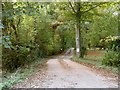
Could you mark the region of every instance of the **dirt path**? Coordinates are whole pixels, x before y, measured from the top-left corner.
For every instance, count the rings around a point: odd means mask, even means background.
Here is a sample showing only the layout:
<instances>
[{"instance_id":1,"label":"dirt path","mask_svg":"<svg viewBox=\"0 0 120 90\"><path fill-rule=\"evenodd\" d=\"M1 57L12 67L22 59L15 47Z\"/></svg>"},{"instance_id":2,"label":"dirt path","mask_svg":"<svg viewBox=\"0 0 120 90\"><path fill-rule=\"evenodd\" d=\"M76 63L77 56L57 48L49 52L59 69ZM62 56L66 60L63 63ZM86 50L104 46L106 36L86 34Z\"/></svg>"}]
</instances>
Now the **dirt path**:
<instances>
[{"instance_id":1,"label":"dirt path","mask_svg":"<svg viewBox=\"0 0 120 90\"><path fill-rule=\"evenodd\" d=\"M22 83L20 83L14 86L14 88L113 88L118 87L117 82L112 78L101 76L101 75L94 72L89 68L87 67L72 61L67 57L63 56L59 56L49 60L47 63L47 69L44 70L44 72L42 71L41 70L32 76L28 78Z\"/></svg>"}]
</instances>

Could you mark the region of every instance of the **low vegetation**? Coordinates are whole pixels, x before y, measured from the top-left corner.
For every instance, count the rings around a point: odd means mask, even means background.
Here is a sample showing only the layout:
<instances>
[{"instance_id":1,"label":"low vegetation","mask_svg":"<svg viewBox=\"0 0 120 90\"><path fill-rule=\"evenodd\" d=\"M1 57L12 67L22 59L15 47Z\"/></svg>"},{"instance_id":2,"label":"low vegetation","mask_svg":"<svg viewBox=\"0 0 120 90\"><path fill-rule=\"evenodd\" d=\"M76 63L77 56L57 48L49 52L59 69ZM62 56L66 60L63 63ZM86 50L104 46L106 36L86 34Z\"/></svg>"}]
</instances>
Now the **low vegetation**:
<instances>
[{"instance_id":1,"label":"low vegetation","mask_svg":"<svg viewBox=\"0 0 120 90\"><path fill-rule=\"evenodd\" d=\"M107 70L108 71L112 71L110 72L118 74L118 67L116 66L110 65L107 63L106 65L106 62L103 61L108 61L109 62L110 59L106 59L108 60L104 59L106 58L106 52L104 51L100 51L96 50L98 51L94 50L95 51L91 50L93 51L87 51L90 52L95 53L91 55L90 53L84 56L84 58L79 58L75 56L72 58L72 60L82 64L85 65L92 67L94 67ZM118 57L114 60L119 61L117 60L118 58ZM101 53L103 54L98 54L98 52ZM120 63L115 64L117 65Z\"/></svg>"},{"instance_id":2,"label":"low vegetation","mask_svg":"<svg viewBox=\"0 0 120 90\"><path fill-rule=\"evenodd\" d=\"M113 67L116 68L120 66L120 61L118 58L120 57L119 52L120 52L119 47L120 43L120 39L118 31L118 14L119 10L118 7L118 3L114 2L58 2L60 3L52 2L2 2L2 20L0 20L0 34L0 45L2 46L1 51L2 53L0 57L2 58L2 64L0 67L1 68L3 72L3 82L2 87L8 87L19 79L27 75L20 76L23 74L20 74L22 68L26 67L26 65L32 65L32 63L37 62L36 59L38 62L42 62L42 59L37 60L39 59L37 58L45 58L50 56L59 54L63 52L72 47L76 49L76 39L80 42L78 46L80 47L79 49L81 54L78 56L85 57L81 59L82 58L74 57L74 61L75 60L88 63L93 64L97 66ZM89 56L85 55L87 50L93 48L98 48L105 51L105 55L99 56L93 56L95 55ZM80 31L78 35L81 38L76 38L76 30ZM18 72L17 71L19 72L14 76L18 79L13 79L14 75L12 73ZM24 72L28 73L30 68L30 66L28 70L27 67ZM8 77L12 76L12 78ZM77 27L74 26L76 25Z\"/></svg>"},{"instance_id":3,"label":"low vegetation","mask_svg":"<svg viewBox=\"0 0 120 90\"><path fill-rule=\"evenodd\" d=\"M32 64L27 65L22 68L18 68L14 73L11 73L3 74L2 78L2 82L4 83L0 83L0 90L3 89L7 89L13 86L14 84L19 83L23 81L24 81L24 79L32 75L42 68L46 67L46 63L48 59L42 59L38 58L38 59L31 63Z\"/></svg>"}]
</instances>

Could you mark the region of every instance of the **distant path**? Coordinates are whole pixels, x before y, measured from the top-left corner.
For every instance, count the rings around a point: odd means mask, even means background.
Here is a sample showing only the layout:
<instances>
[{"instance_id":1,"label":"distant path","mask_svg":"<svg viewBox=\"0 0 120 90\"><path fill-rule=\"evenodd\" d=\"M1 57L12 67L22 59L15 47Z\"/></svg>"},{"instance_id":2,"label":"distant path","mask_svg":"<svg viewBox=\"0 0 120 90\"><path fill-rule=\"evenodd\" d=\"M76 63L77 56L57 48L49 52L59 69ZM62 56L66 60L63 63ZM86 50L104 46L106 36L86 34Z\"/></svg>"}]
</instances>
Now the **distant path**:
<instances>
[{"instance_id":1,"label":"distant path","mask_svg":"<svg viewBox=\"0 0 120 90\"><path fill-rule=\"evenodd\" d=\"M41 70L37 72L37 73L32 76L28 78L22 83L20 83L14 86L16 88L111 88L109 87L113 88L115 87L117 88L118 86L116 81L114 81L114 78L108 78L101 76L98 74L92 71L91 70L91 69L87 67L77 63L70 60L69 57L65 56L58 56L49 60L48 60L47 64L47 68L43 71Z\"/></svg>"}]
</instances>

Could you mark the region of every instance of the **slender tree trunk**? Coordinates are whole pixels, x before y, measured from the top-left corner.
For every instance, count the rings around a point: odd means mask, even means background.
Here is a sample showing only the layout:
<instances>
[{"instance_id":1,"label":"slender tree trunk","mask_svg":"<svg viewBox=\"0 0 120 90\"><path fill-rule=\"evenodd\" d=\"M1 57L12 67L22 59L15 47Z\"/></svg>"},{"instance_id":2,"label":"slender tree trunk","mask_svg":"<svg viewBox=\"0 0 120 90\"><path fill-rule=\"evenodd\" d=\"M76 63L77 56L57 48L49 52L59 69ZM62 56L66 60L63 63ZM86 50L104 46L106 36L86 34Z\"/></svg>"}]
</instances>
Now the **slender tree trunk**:
<instances>
[{"instance_id":1,"label":"slender tree trunk","mask_svg":"<svg viewBox=\"0 0 120 90\"><path fill-rule=\"evenodd\" d=\"M81 29L80 25L81 17L80 7L81 9L80 2L77 2L76 5L77 12L76 15L76 53L77 57L81 57L81 47L82 43L81 40L81 32L80 27Z\"/></svg>"},{"instance_id":2,"label":"slender tree trunk","mask_svg":"<svg viewBox=\"0 0 120 90\"><path fill-rule=\"evenodd\" d=\"M75 25L76 31L76 56L79 57L80 53L80 47L79 36L79 32L80 32L78 27L79 26Z\"/></svg>"},{"instance_id":3,"label":"slender tree trunk","mask_svg":"<svg viewBox=\"0 0 120 90\"><path fill-rule=\"evenodd\" d=\"M17 27L15 25L13 20L11 20L11 27L13 28L16 40L16 44L18 44L19 40L18 34L17 31Z\"/></svg>"}]
</instances>

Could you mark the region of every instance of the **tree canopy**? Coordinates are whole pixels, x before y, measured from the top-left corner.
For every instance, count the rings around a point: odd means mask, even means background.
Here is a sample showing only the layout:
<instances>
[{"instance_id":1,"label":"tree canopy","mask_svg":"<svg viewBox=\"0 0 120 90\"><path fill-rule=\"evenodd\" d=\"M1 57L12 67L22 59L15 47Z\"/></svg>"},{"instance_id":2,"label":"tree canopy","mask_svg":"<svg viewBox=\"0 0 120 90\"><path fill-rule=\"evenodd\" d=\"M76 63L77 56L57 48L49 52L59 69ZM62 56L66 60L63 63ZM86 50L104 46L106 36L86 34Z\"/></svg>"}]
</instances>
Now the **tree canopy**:
<instances>
[{"instance_id":1,"label":"tree canopy","mask_svg":"<svg viewBox=\"0 0 120 90\"><path fill-rule=\"evenodd\" d=\"M118 4L115 2L58 2L60 3L52 2L2 2L2 23L0 23L0 28L2 28L3 36L2 40L3 46L3 66L5 70L12 70L24 65L26 63L32 62L33 61L38 57L44 57L52 55L59 54L67 49L72 47L76 48L75 42L76 34L75 29L75 25L79 26L80 32L80 46L81 50L93 47L101 47L108 48L105 45L100 43L101 39L104 39L109 36L114 36L118 35Z\"/></svg>"}]
</instances>

